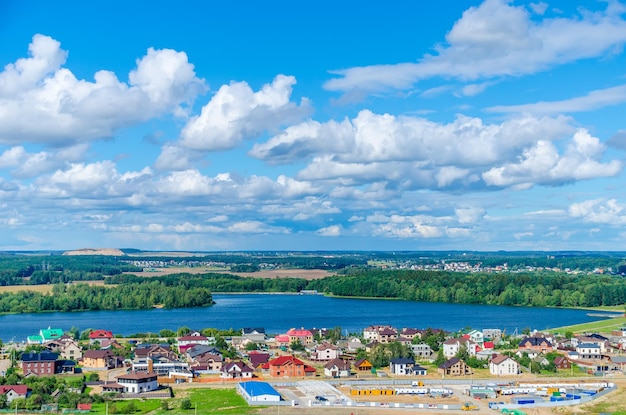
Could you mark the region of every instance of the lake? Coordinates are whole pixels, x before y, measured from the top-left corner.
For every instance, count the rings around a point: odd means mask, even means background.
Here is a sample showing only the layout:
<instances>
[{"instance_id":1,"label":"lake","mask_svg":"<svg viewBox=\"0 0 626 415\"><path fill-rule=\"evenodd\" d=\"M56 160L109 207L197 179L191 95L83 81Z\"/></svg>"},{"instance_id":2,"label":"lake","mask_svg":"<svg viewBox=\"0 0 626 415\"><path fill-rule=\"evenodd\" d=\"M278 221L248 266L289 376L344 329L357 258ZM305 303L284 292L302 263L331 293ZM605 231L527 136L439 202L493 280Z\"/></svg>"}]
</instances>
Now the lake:
<instances>
[{"instance_id":1,"label":"lake","mask_svg":"<svg viewBox=\"0 0 626 415\"><path fill-rule=\"evenodd\" d=\"M293 327L318 328L330 328L338 326L349 332L360 332L366 327L373 324L389 324L397 327L438 328L454 331L467 327L478 329L491 328L505 329L507 333L520 332L526 328L539 330L598 320L601 318L587 316L588 311L575 309L538 308L415 302L391 300L334 298L319 295L272 294L213 294L215 305L209 307L186 309L167 309L39 313L0 316L0 338L5 342L26 340L27 336L37 334L41 328L60 328L67 331L73 326L83 330L90 328L111 330L114 334L157 333L162 329L176 330L180 327L186 326L192 329L214 328L223 329L249 327L262 327L269 333L281 333Z\"/></svg>"}]
</instances>

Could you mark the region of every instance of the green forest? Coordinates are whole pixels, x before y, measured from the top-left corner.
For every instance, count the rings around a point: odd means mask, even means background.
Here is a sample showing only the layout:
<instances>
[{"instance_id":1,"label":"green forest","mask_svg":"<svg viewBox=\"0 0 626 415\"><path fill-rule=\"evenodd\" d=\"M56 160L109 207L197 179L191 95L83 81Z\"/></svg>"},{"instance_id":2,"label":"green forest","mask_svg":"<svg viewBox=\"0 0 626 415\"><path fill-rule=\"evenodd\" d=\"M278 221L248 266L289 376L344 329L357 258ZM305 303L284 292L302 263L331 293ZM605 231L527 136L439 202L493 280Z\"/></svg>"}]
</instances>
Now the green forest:
<instances>
[{"instance_id":1,"label":"green forest","mask_svg":"<svg viewBox=\"0 0 626 415\"><path fill-rule=\"evenodd\" d=\"M569 275L560 273L459 273L438 271L384 270L354 270L349 273L309 282L307 288L339 296L358 296L384 298L396 298L415 301L502 305L573 307L588 307L620 305L626 303L626 280L621 276L589 275Z\"/></svg>"}]
</instances>

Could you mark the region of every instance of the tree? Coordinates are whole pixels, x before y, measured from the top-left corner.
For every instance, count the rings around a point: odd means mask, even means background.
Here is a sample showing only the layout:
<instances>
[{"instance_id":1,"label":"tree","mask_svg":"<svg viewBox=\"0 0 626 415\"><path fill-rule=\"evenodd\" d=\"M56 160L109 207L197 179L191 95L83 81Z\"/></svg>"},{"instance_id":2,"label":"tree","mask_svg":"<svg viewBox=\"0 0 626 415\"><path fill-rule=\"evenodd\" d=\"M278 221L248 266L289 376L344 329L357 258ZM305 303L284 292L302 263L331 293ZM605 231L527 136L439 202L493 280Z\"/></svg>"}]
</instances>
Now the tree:
<instances>
[{"instance_id":1,"label":"tree","mask_svg":"<svg viewBox=\"0 0 626 415\"><path fill-rule=\"evenodd\" d=\"M177 336L179 337L183 337L191 333L191 329L188 327L184 326L177 329Z\"/></svg>"},{"instance_id":2,"label":"tree","mask_svg":"<svg viewBox=\"0 0 626 415\"><path fill-rule=\"evenodd\" d=\"M435 365L438 366L445 362L445 357L443 353L443 349L442 348L437 351L437 356L434 362Z\"/></svg>"},{"instance_id":3,"label":"tree","mask_svg":"<svg viewBox=\"0 0 626 415\"><path fill-rule=\"evenodd\" d=\"M469 352L465 343L464 343L462 344L461 344L458 351L455 356L464 361L467 361L469 358Z\"/></svg>"},{"instance_id":4,"label":"tree","mask_svg":"<svg viewBox=\"0 0 626 415\"><path fill-rule=\"evenodd\" d=\"M305 350L305 346L303 345L299 339L296 339L290 343L290 349L293 351L301 351Z\"/></svg>"},{"instance_id":5,"label":"tree","mask_svg":"<svg viewBox=\"0 0 626 415\"><path fill-rule=\"evenodd\" d=\"M167 338L176 337L176 333L174 331L167 329L162 329L161 331L160 329L159 336L162 337Z\"/></svg>"},{"instance_id":6,"label":"tree","mask_svg":"<svg viewBox=\"0 0 626 415\"><path fill-rule=\"evenodd\" d=\"M245 350L248 351L258 350L259 348L258 344L254 342L248 342L245 346Z\"/></svg>"}]
</instances>

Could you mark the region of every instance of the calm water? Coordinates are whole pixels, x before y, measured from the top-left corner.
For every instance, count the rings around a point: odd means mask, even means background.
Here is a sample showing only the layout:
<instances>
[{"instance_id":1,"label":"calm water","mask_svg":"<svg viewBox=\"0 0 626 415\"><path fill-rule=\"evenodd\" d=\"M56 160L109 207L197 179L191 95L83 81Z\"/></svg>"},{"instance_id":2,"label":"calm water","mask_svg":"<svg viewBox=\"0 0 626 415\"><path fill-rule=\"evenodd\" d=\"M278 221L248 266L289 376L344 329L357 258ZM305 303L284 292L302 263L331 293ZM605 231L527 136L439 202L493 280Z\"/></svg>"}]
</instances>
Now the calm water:
<instances>
[{"instance_id":1,"label":"calm water","mask_svg":"<svg viewBox=\"0 0 626 415\"><path fill-rule=\"evenodd\" d=\"M172 310L158 309L134 311L93 311L89 312L26 314L0 316L0 337L4 342L25 340L27 336L37 334L41 328L53 327L68 330L74 325L82 331L88 328L112 330L114 334L130 335L136 333L157 332L163 329L175 330L184 325L196 330L212 327L222 329L248 327L264 327L268 333L281 333L292 327L318 328L339 326L350 332L360 331L371 324L390 324L398 327L441 328L448 330L457 330L468 326L476 329L491 328L505 329L509 333L526 328L544 329L598 320L598 317L589 317L586 310L430 303L382 300L328 298L320 295L230 294L214 294L215 305L210 307Z\"/></svg>"}]
</instances>

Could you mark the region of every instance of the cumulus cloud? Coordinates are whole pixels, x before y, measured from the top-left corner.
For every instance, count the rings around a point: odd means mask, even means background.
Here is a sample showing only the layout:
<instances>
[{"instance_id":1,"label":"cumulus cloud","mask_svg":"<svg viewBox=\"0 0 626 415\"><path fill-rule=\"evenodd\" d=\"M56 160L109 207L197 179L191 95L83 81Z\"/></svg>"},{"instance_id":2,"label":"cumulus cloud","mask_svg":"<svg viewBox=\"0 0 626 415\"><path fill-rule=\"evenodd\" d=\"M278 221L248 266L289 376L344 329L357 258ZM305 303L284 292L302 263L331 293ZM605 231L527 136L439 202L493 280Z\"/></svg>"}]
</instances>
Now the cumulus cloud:
<instances>
[{"instance_id":1,"label":"cumulus cloud","mask_svg":"<svg viewBox=\"0 0 626 415\"><path fill-rule=\"evenodd\" d=\"M228 85L223 85L206 105L201 109L201 114L190 119L181 132L180 146L195 150L211 151L231 149L239 144L243 139L256 137L264 131L276 129L280 126L293 122L309 112L309 105L306 98L298 105L290 101L293 86L297 82L293 76L277 75L271 84L266 84L258 91L254 92L246 82L234 82Z\"/></svg>"},{"instance_id":2,"label":"cumulus cloud","mask_svg":"<svg viewBox=\"0 0 626 415\"><path fill-rule=\"evenodd\" d=\"M342 233L342 229L341 225L332 225L330 226L318 229L317 233L322 236L336 237L341 235Z\"/></svg>"},{"instance_id":3,"label":"cumulus cloud","mask_svg":"<svg viewBox=\"0 0 626 415\"><path fill-rule=\"evenodd\" d=\"M604 56L611 53L626 42L626 22L621 16L624 10L610 2L605 10L594 12L580 9L580 16L547 18L539 17L533 18L525 7L512 5L506 0L485 0L481 5L467 9L445 37L447 43L435 47L437 54L424 56L419 62L357 67L330 72L338 76L325 83L325 89L336 91L375 91L391 89L408 89L418 81L434 77L445 77L468 81L506 76L517 76L539 72L555 66L565 64L583 59ZM539 2L531 6L532 11L541 16L546 8Z\"/></svg>"},{"instance_id":4,"label":"cumulus cloud","mask_svg":"<svg viewBox=\"0 0 626 415\"><path fill-rule=\"evenodd\" d=\"M85 144L79 144L74 146L61 149L55 152L42 151L37 153L28 153L23 146L14 146L4 151L0 156L0 168L10 168L12 176L19 178L32 178L64 167L67 163L80 161L89 147Z\"/></svg>"},{"instance_id":5,"label":"cumulus cloud","mask_svg":"<svg viewBox=\"0 0 626 415\"><path fill-rule=\"evenodd\" d=\"M506 187L510 186L527 187L537 184L555 185L578 180L614 176L622 170L622 163L616 160L601 162L606 147L585 130L574 130L568 117L557 117L524 115L495 124L486 124L480 119L460 115L451 123L443 124L417 117L374 113L364 109L353 119L333 120L323 123L310 120L290 127L265 142L255 144L249 154L272 164L309 162L295 177L305 181L334 181L336 185L352 186L384 181L390 188L407 190L424 188L435 189L468 189L489 186ZM563 141L566 147L562 155L558 148Z\"/></svg>"},{"instance_id":6,"label":"cumulus cloud","mask_svg":"<svg viewBox=\"0 0 626 415\"><path fill-rule=\"evenodd\" d=\"M519 162L506 164L500 167L495 167L483 173L483 179L488 185L497 186L512 186L529 187L535 184L544 184L551 185L580 180L616 176L622 169L622 163L616 159L604 164L599 160L605 150L605 146L596 137L592 137L586 130L580 129L574 135L564 154L560 155L554 144L541 140L535 145L524 152Z\"/></svg>"},{"instance_id":7,"label":"cumulus cloud","mask_svg":"<svg viewBox=\"0 0 626 415\"><path fill-rule=\"evenodd\" d=\"M626 224L626 210L624 205L619 203L616 199L611 199L607 200L603 199L595 199L571 204L569 208L569 213L571 217L580 218L584 221L590 223L602 224L618 226Z\"/></svg>"},{"instance_id":8,"label":"cumulus cloud","mask_svg":"<svg viewBox=\"0 0 626 415\"><path fill-rule=\"evenodd\" d=\"M30 57L19 59L14 63L6 65L0 76L0 143L9 145L30 142L62 146L113 136L115 130L170 112L182 115L198 94L206 90L205 82L195 76L194 67L188 60L185 53L167 49L157 50L150 48L145 56L137 60L137 67L130 72L128 83L120 81L113 72L102 70L94 73L94 82L78 78L64 66L68 52L62 50L59 42L47 36L35 35L29 47Z\"/></svg>"}]
</instances>

